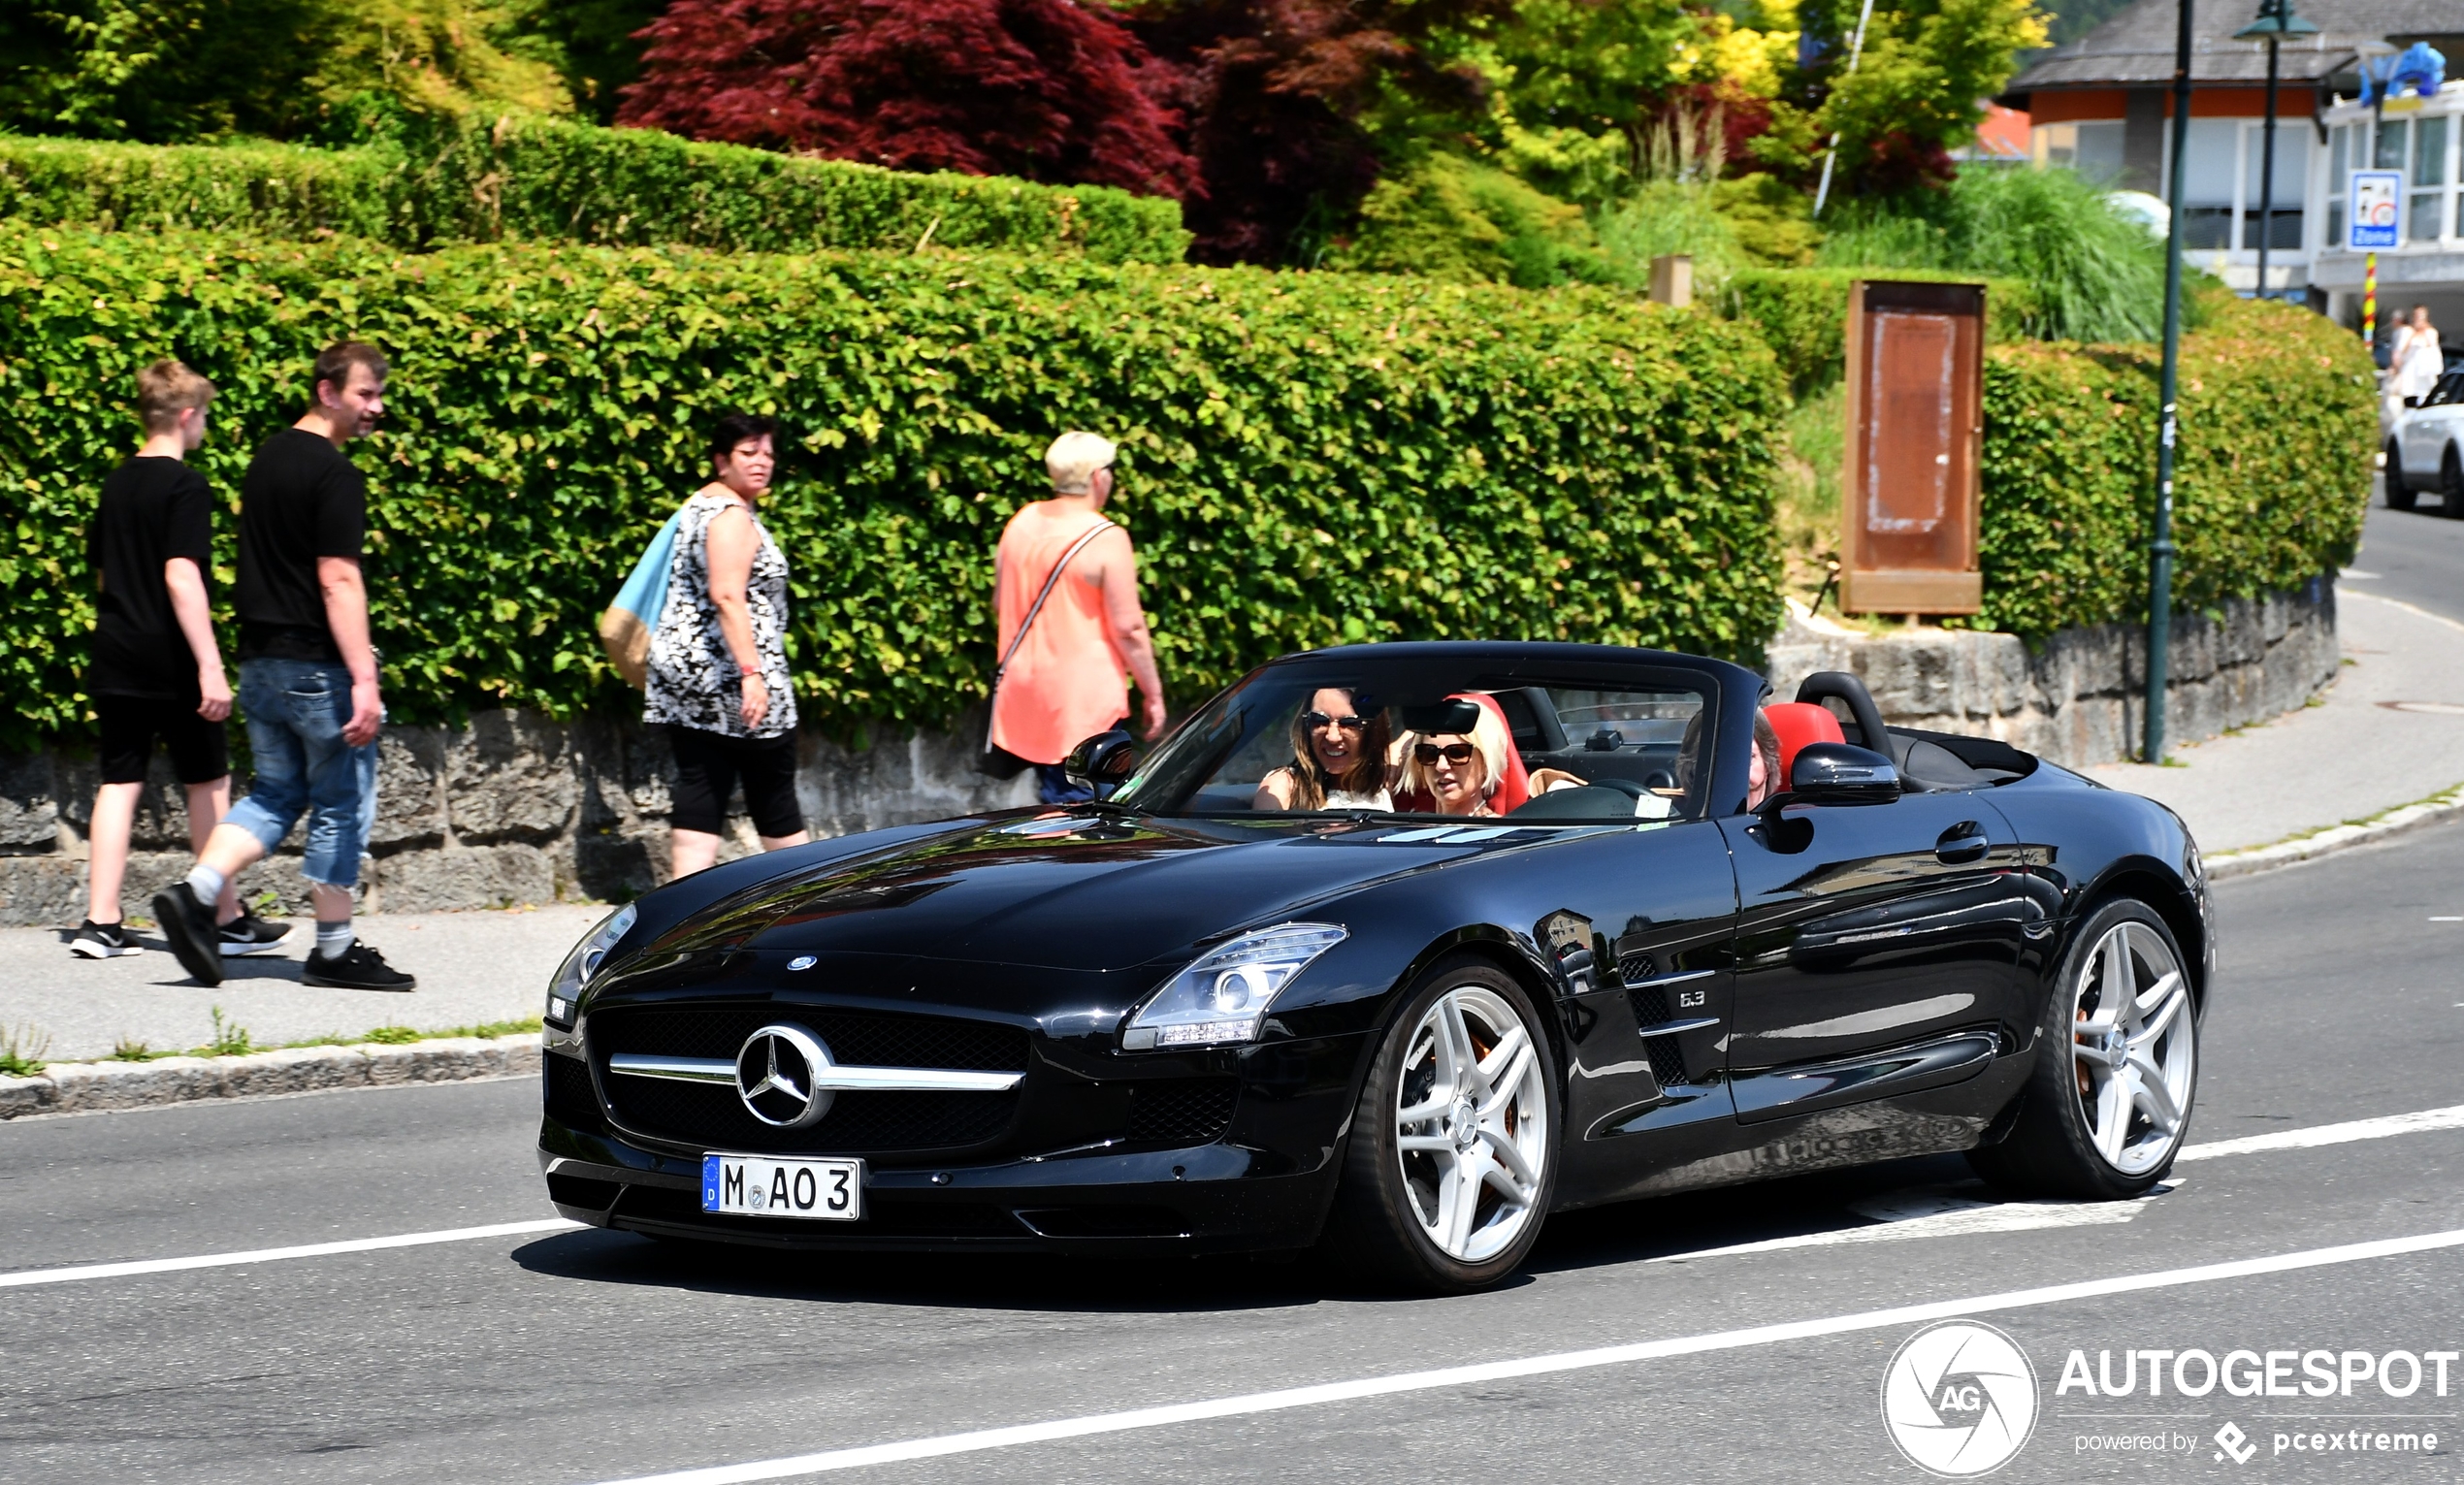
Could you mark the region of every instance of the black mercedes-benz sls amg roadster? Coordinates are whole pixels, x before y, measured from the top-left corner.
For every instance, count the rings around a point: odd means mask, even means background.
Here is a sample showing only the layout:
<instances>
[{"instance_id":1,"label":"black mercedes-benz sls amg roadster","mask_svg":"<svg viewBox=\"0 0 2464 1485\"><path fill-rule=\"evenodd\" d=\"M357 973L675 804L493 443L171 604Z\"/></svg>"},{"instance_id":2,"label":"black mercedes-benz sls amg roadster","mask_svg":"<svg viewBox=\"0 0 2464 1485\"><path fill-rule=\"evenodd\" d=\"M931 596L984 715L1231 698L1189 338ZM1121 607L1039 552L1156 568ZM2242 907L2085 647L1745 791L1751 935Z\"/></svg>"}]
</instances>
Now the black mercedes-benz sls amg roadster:
<instances>
[{"instance_id":1,"label":"black mercedes-benz sls amg roadster","mask_svg":"<svg viewBox=\"0 0 2464 1485\"><path fill-rule=\"evenodd\" d=\"M1119 731L1087 740L1069 764L1095 800L888 828L731 862L649 893L596 927L561 968L547 997L541 1161L552 1201L567 1217L659 1237L813 1249L1033 1249L1094 1254L1324 1248L1394 1284L1443 1291L1495 1283L1526 1257L1550 1211L1915 1154L1960 1150L2006 1189L2120 1200L2158 1182L2185 1137L2214 952L2209 894L2195 845L2173 813L1992 740L1887 727L1853 677L1816 675L1784 703L1749 669L1678 654L1562 644L1434 643L1338 648L1267 663L1199 709L1144 757Z\"/></svg>"}]
</instances>

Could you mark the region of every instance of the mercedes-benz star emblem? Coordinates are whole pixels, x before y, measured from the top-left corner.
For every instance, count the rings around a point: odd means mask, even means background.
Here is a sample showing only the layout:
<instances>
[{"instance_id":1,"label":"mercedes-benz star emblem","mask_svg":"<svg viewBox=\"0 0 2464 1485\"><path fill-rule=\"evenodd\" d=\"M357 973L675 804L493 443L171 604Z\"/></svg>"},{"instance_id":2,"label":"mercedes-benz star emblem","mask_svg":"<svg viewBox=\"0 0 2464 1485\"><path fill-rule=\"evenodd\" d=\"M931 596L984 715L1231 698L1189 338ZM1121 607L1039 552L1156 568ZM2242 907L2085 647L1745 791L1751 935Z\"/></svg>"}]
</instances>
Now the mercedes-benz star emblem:
<instances>
[{"instance_id":1,"label":"mercedes-benz star emblem","mask_svg":"<svg viewBox=\"0 0 2464 1485\"><path fill-rule=\"evenodd\" d=\"M783 1129L806 1129L825 1116L834 1101L834 1091L816 1085L832 1061L825 1045L803 1027L772 1023L756 1030L742 1046L735 1062L735 1083L745 1108L763 1123Z\"/></svg>"}]
</instances>

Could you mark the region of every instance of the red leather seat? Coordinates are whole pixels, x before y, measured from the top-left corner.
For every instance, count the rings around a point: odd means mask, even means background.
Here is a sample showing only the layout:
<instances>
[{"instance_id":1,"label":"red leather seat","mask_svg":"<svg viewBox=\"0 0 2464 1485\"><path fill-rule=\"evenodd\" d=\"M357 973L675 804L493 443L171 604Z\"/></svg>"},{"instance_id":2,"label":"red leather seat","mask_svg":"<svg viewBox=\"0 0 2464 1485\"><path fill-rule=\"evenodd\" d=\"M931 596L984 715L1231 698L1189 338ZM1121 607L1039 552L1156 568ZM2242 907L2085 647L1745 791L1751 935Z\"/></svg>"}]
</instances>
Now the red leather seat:
<instances>
[{"instance_id":1,"label":"red leather seat","mask_svg":"<svg viewBox=\"0 0 2464 1485\"><path fill-rule=\"evenodd\" d=\"M1844 733L1835 715L1823 705L1800 702L1772 703L1763 710L1779 741L1780 778L1776 787L1786 788L1796 755L1802 746L1818 742L1844 742Z\"/></svg>"}]
</instances>

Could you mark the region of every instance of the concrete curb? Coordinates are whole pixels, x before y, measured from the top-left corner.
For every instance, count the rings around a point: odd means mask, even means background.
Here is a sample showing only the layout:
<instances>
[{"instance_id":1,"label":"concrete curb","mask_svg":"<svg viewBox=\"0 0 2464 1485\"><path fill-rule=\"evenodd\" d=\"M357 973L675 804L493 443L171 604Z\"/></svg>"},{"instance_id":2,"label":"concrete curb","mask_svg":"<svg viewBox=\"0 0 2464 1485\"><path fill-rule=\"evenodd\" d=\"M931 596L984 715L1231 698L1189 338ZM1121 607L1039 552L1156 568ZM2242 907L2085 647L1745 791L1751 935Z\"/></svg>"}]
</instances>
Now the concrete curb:
<instances>
[{"instance_id":1,"label":"concrete curb","mask_svg":"<svg viewBox=\"0 0 2464 1485\"><path fill-rule=\"evenodd\" d=\"M0 1078L0 1120L36 1115L132 1109L204 1100L264 1097L315 1091L534 1075L539 1071L540 1034L527 1033L492 1039L441 1038L397 1045L372 1044L281 1049L230 1057L169 1057L146 1062L55 1063L32 1078Z\"/></svg>"},{"instance_id":2,"label":"concrete curb","mask_svg":"<svg viewBox=\"0 0 2464 1485\"><path fill-rule=\"evenodd\" d=\"M2206 864L2211 880L2228 880L2312 859L2362 845L2373 844L2464 813L2464 783L2440 793L2370 818L2269 845L2208 857Z\"/></svg>"}]
</instances>

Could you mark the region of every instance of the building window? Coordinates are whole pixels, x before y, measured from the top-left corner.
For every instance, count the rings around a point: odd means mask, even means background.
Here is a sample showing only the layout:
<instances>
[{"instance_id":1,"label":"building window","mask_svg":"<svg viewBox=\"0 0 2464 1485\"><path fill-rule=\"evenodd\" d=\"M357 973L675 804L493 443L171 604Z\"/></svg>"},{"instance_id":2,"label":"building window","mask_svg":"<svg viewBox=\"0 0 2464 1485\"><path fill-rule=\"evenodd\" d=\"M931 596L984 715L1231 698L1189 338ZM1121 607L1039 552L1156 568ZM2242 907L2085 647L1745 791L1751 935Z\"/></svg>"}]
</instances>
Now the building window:
<instances>
[{"instance_id":1,"label":"building window","mask_svg":"<svg viewBox=\"0 0 2464 1485\"><path fill-rule=\"evenodd\" d=\"M2408 178L2406 237L2409 242L2432 242L2450 233L2454 174L2451 137L2454 117L2430 117L2414 120L2409 126L2413 135L2411 168Z\"/></svg>"},{"instance_id":2,"label":"building window","mask_svg":"<svg viewBox=\"0 0 2464 1485\"><path fill-rule=\"evenodd\" d=\"M2271 251L2297 250L2303 245L2302 232L2313 133L2302 118L2280 119L2276 130L2273 191L2268 200L2274 222L2267 243ZM2262 228L2259 210L2263 193L2262 169L2266 154L2264 121L2246 122L2242 146L2245 164L2242 203L2242 229L2237 247L2253 253L2259 244Z\"/></svg>"},{"instance_id":3,"label":"building window","mask_svg":"<svg viewBox=\"0 0 2464 1485\"><path fill-rule=\"evenodd\" d=\"M2031 156L2038 167L2056 166L2070 169L2093 180L2107 183L2120 176L2123 166L2124 123L2118 120L2044 124L2031 128Z\"/></svg>"}]
</instances>

